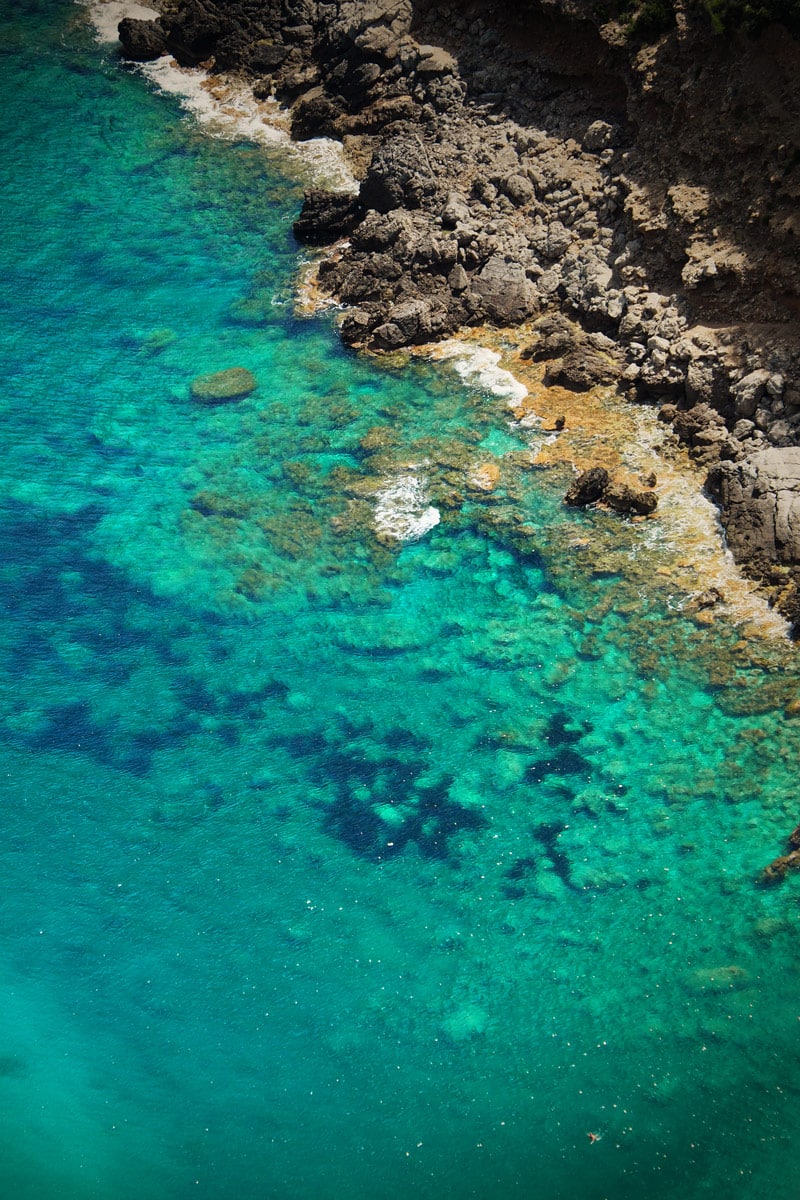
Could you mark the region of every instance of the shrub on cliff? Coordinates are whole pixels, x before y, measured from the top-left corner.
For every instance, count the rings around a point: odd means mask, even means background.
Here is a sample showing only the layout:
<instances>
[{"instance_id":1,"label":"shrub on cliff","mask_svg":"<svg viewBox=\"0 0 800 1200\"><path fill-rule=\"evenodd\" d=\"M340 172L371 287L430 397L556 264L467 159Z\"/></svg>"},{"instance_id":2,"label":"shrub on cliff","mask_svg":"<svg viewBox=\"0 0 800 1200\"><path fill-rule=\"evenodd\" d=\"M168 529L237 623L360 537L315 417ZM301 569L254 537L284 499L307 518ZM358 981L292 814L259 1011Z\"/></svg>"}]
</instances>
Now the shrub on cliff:
<instances>
[{"instance_id":1,"label":"shrub on cliff","mask_svg":"<svg viewBox=\"0 0 800 1200\"><path fill-rule=\"evenodd\" d=\"M681 7L687 16L710 24L714 32L721 36L732 37L737 34L755 37L770 23L780 23L795 37L800 38L800 0L689 0L684 6L677 0L597 0L592 9L595 18L604 21L614 19L624 25L630 39L648 41L673 28L676 23L676 11Z\"/></svg>"}]
</instances>

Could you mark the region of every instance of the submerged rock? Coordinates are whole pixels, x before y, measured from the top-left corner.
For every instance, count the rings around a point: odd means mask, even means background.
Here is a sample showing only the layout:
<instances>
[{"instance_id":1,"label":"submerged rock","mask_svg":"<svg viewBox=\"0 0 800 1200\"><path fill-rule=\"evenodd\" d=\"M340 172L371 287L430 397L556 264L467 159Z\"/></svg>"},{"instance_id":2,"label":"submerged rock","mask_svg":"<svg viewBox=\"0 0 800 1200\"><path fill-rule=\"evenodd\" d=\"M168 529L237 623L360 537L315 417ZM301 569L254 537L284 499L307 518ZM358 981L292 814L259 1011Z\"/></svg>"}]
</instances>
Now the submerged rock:
<instances>
[{"instance_id":1,"label":"submerged rock","mask_svg":"<svg viewBox=\"0 0 800 1200\"><path fill-rule=\"evenodd\" d=\"M760 882L768 885L780 882L789 874L800 870L800 826L796 826L788 838L789 853L776 857L764 870L760 878Z\"/></svg>"},{"instance_id":2,"label":"submerged rock","mask_svg":"<svg viewBox=\"0 0 800 1200\"><path fill-rule=\"evenodd\" d=\"M780 882L789 874L800 870L800 849L795 849L786 855L777 857L763 871L761 881L768 884Z\"/></svg>"},{"instance_id":3,"label":"submerged rock","mask_svg":"<svg viewBox=\"0 0 800 1200\"><path fill-rule=\"evenodd\" d=\"M234 367L215 373L196 377L191 383L191 397L198 403L211 405L232 402L242 399L255 390L257 383L255 376L246 368Z\"/></svg>"},{"instance_id":4,"label":"submerged rock","mask_svg":"<svg viewBox=\"0 0 800 1200\"><path fill-rule=\"evenodd\" d=\"M687 991L694 995L711 994L720 994L748 986L750 981L747 972L741 967L735 964L704 968L699 968L689 972L684 978L684 985Z\"/></svg>"},{"instance_id":5,"label":"submerged rock","mask_svg":"<svg viewBox=\"0 0 800 1200\"><path fill-rule=\"evenodd\" d=\"M458 1043L468 1042L481 1037L486 1033L489 1022L488 1014L476 1004L467 1004L446 1017L442 1023L442 1030L453 1042Z\"/></svg>"},{"instance_id":6,"label":"submerged rock","mask_svg":"<svg viewBox=\"0 0 800 1200\"><path fill-rule=\"evenodd\" d=\"M192 497L190 504L192 508L203 516L210 517L239 518L245 517L250 509L250 504L244 500L208 490L203 490Z\"/></svg>"},{"instance_id":7,"label":"submerged rock","mask_svg":"<svg viewBox=\"0 0 800 1200\"><path fill-rule=\"evenodd\" d=\"M475 490L489 493L494 491L499 482L501 474L499 464L492 462L483 462L473 467L468 474L468 486Z\"/></svg>"},{"instance_id":8,"label":"submerged rock","mask_svg":"<svg viewBox=\"0 0 800 1200\"><path fill-rule=\"evenodd\" d=\"M183 64L214 63L256 77L255 93L292 104L292 137L332 136L342 140L360 185L359 196L310 193L294 229L298 239L322 245L347 236L349 243L319 267L319 288L349 308L339 327L344 344L392 350L482 324L517 325L542 311L525 357L554 360L548 379L574 391L618 384L632 399L674 399L675 433L702 465L736 463L766 446L792 449L800 439L797 236L792 156L797 122L792 41L774 33L722 49L699 6L688 6L655 51L586 5L557 0L546 11L571 62L566 72L548 37L509 41L504 7L418 4L403 0L315 5L305 0L268 4L247 0L169 0L157 21L123 21L119 33L130 58L155 58L167 48ZM800 540L791 483L776 500L731 471L714 492L723 505L731 548L739 561L800 562L785 538ZM608 498L611 505L633 514L652 511L653 497L623 491ZM743 135L735 96L748 96L747 135ZM800 626L799 592L780 606ZM646 179L692 179L692 183L647 187ZM681 103L681 137L673 129L676 95ZM196 397L209 404L239 397Z\"/></svg>"}]
</instances>

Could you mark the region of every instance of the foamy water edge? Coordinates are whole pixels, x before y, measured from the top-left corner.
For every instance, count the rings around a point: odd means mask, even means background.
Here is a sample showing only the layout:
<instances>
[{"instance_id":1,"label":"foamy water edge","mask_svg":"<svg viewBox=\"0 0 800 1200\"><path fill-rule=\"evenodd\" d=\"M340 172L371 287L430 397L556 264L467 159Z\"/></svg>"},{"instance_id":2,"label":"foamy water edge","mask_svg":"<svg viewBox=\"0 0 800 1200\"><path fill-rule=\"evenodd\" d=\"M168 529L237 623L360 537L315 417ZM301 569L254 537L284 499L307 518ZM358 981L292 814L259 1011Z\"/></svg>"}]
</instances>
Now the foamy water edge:
<instances>
[{"instance_id":1,"label":"foamy water edge","mask_svg":"<svg viewBox=\"0 0 800 1200\"><path fill-rule=\"evenodd\" d=\"M152 62L133 64L158 91L181 98L181 107L212 135L230 140L244 139L262 146L280 150L294 160L303 174L311 175L310 181L334 191L356 192L358 184L346 160L342 145L333 139L317 138L297 143L290 138L290 113L274 99L258 100L247 83L231 76L214 74L201 67L183 67L167 55ZM84 8L100 42L109 45L118 43L118 24L123 18L152 19L159 15L155 9L122 0L77 0Z\"/></svg>"},{"instance_id":2,"label":"foamy water edge","mask_svg":"<svg viewBox=\"0 0 800 1200\"><path fill-rule=\"evenodd\" d=\"M440 522L440 511L428 503L423 480L414 464L384 481L384 485L375 495L374 526L378 534L399 541L417 541Z\"/></svg>"}]
</instances>

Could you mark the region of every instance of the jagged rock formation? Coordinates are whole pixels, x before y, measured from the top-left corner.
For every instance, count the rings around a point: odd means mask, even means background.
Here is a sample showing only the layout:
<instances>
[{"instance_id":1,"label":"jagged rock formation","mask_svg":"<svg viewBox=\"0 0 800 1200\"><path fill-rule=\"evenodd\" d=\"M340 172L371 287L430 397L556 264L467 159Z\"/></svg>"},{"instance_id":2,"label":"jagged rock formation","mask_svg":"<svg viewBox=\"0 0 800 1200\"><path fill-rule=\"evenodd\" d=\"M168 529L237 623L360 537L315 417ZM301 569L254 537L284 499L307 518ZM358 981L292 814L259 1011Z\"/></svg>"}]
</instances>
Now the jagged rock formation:
<instances>
[{"instance_id":1,"label":"jagged rock formation","mask_svg":"<svg viewBox=\"0 0 800 1200\"><path fill-rule=\"evenodd\" d=\"M788 519L771 538L765 512L783 513L800 432L800 278L797 237L800 232L800 101L794 86L800 51L786 31L770 27L755 41L716 37L708 23L677 6L674 26L651 44L634 43L613 20L600 25L590 0L543 0L521 4L436 4L423 0L162 0L158 23L122 22L121 41L132 58L168 51L187 64L213 61L214 69L244 71L259 95L274 94L291 106L293 137L328 135L341 139L362 180L357 196L309 194L295 228L299 239L322 246L346 236L349 244L320 265L320 285L349 306L340 330L347 343L389 349L436 338L472 324L516 325L540 312L553 325L531 352L544 358L558 342L550 377L575 390L601 382L662 407L662 415L698 460L710 468L733 550L792 616L799 607L800 523ZM557 320L564 313L597 342L576 345ZM777 559L783 568L777 584L771 573Z\"/></svg>"},{"instance_id":2,"label":"jagged rock formation","mask_svg":"<svg viewBox=\"0 0 800 1200\"><path fill-rule=\"evenodd\" d=\"M565 494L565 501L569 506L583 507L600 502L623 515L645 516L654 512L657 506L658 500L656 493L651 490L639 488L624 480L612 479L605 468L599 466L588 469L578 476Z\"/></svg>"}]
</instances>

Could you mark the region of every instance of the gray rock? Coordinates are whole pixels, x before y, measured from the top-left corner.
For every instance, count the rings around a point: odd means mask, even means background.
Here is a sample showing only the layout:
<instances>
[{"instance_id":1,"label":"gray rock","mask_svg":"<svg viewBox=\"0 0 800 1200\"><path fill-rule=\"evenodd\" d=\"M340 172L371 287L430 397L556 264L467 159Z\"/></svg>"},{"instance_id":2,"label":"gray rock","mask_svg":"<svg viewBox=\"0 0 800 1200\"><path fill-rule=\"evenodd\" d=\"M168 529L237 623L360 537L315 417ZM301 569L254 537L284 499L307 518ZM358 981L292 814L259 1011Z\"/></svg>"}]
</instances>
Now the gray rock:
<instances>
[{"instance_id":1,"label":"gray rock","mask_svg":"<svg viewBox=\"0 0 800 1200\"><path fill-rule=\"evenodd\" d=\"M758 369L750 373L735 383L731 389L734 401L735 415L740 418L753 418L760 401L766 392L766 388L771 376L770 372L764 369Z\"/></svg>"},{"instance_id":2,"label":"gray rock","mask_svg":"<svg viewBox=\"0 0 800 1200\"><path fill-rule=\"evenodd\" d=\"M339 327L340 336L346 345L353 346L362 344L368 337L375 323L374 319L366 310L359 308L352 308L345 314Z\"/></svg>"},{"instance_id":3,"label":"gray rock","mask_svg":"<svg viewBox=\"0 0 800 1200\"><path fill-rule=\"evenodd\" d=\"M373 331L374 341L384 348L393 349L424 339L431 331L430 318L431 307L428 301L420 299L412 299L393 306L387 315L387 319Z\"/></svg>"},{"instance_id":4,"label":"gray rock","mask_svg":"<svg viewBox=\"0 0 800 1200\"><path fill-rule=\"evenodd\" d=\"M289 53L289 49L280 42L274 42L263 39L256 42L253 46L249 61L249 66L252 71L258 74L270 74L285 61Z\"/></svg>"},{"instance_id":5,"label":"gray rock","mask_svg":"<svg viewBox=\"0 0 800 1200\"><path fill-rule=\"evenodd\" d=\"M620 378L620 364L613 361L588 347L582 347L569 353L548 371L545 380L547 386L556 385L575 391L586 391L595 386L609 386Z\"/></svg>"},{"instance_id":6,"label":"gray rock","mask_svg":"<svg viewBox=\"0 0 800 1200\"><path fill-rule=\"evenodd\" d=\"M570 251L564 258L561 265L561 275L565 298L574 309L585 316L606 316L608 312L608 302L616 293L612 286L612 269L605 260L606 255L599 247L589 246L580 252Z\"/></svg>"},{"instance_id":7,"label":"gray rock","mask_svg":"<svg viewBox=\"0 0 800 1200\"><path fill-rule=\"evenodd\" d=\"M534 293L521 264L507 261L499 255L493 255L472 282L472 290L480 296L489 317L501 324L516 324L534 313L536 305Z\"/></svg>"},{"instance_id":8,"label":"gray rock","mask_svg":"<svg viewBox=\"0 0 800 1200\"><path fill-rule=\"evenodd\" d=\"M651 490L638 489L627 483L617 481L613 481L606 487L602 496L602 501L615 511L623 515L648 515L655 511L659 500L656 493Z\"/></svg>"},{"instance_id":9,"label":"gray rock","mask_svg":"<svg viewBox=\"0 0 800 1200\"><path fill-rule=\"evenodd\" d=\"M707 404L696 404L691 409L681 411L675 410L672 419L673 427L680 440L690 446L694 445L700 435L706 432L711 428L715 428L721 435L725 434L724 424L721 415ZM668 406L660 411L665 412Z\"/></svg>"},{"instance_id":10,"label":"gray rock","mask_svg":"<svg viewBox=\"0 0 800 1200\"><path fill-rule=\"evenodd\" d=\"M530 181L524 176L514 173L502 180L501 186L503 191L516 207L520 207L531 202L535 196L534 188Z\"/></svg>"},{"instance_id":11,"label":"gray rock","mask_svg":"<svg viewBox=\"0 0 800 1200\"><path fill-rule=\"evenodd\" d=\"M335 122L342 116L342 109L325 92L321 85L310 89L299 96L291 110L291 134L293 139L300 141L335 133Z\"/></svg>"},{"instance_id":12,"label":"gray rock","mask_svg":"<svg viewBox=\"0 0 800 1200\"><path fill-rule=\"evenodd\" d=\"M788 447L770 447L756 452L748 459L738 463L721 462L708 473L707 488L722 507L722 521L731 550L739 561L746 563L768 560L789 564L800 564L800 446Z\"/></svg>"},{"instance_id":13,"label":"gray rock","mask_svg":"<svg viewBox=\"0 0 800 1200\"><path fill-rule=\"evenodd\" d=\"M453 74L457 69L457 62L449 52L439 47L428 45L420 45L419 50L419 57L416 68L417 74L428 75L436 75Z\"/></svg>"},{"instance_id":14,"label":"gray rock","mask_svg":"<svg viewBox=\"0 0 800 1200\"><path fill-rule=\"evenodd\" d=\"M560 220L545 223L540 220L535 224L529 236L529 243L536 253L546 260L553 262L562 258L572 244L572 234L566 228Z\"/></svg>"},{"instance_id":15,"label":"gray rock","mask_svg":"<svg viewBox=\"0 0 800 1200\"><path fill-rule=\"evenodd\" d=\"M463 267L460 263L456 263L450 272L447 279L448 285L452 291L458 293L463 291L469 286L469 277Z\"/></svg>"},{"instance_id":16,"label":"gray rock","mask_svg":"<svg viewBox=\"0 0 800 1200\"><path fill-rule=\"evenodd\" d=\"M451 190L448 195L440 217L443 229L455 229L460 224L468 224L471 216L469 208L465 198L459 193Z\"/></svg>"},{"instance_id":17,"label":"gray rock","mask_svg":"<svg viewBox=\"0 0 800 1200\"><path fill-rule=\"evenodd\" d=\"M424 198L436 192L436 182L424 143L421 137L413 133L399 134L388 142L381 143L376 150L360 190L360 198L365 208L385 213L397 208L419 208Z\"/></svg>"},{"instance_id":18,"label":"gray rock","mask_svg":"<svg viewBox=\"0 0 800 1200\"><path fill-rule=\"evenodd\" d=\"M707 356L693 359L687 364L685 385L687 399L691 403L707 403L721 410L729 405L731 398L731 385L729 372L725 364L716 357Z\"/></svg>"},{"instance_id":19,"label":"gray rock","mask_svg":"<svg viewBox=\"0 0 800 1200\"><path fill-rule=\"evenodd\" d=\"M560 314L548 314L536 321L534 328L538 340L523 351L523 357L537 361L560 358L576 346L577 332L570 322Z\"/></svg>"}]
</instances>

